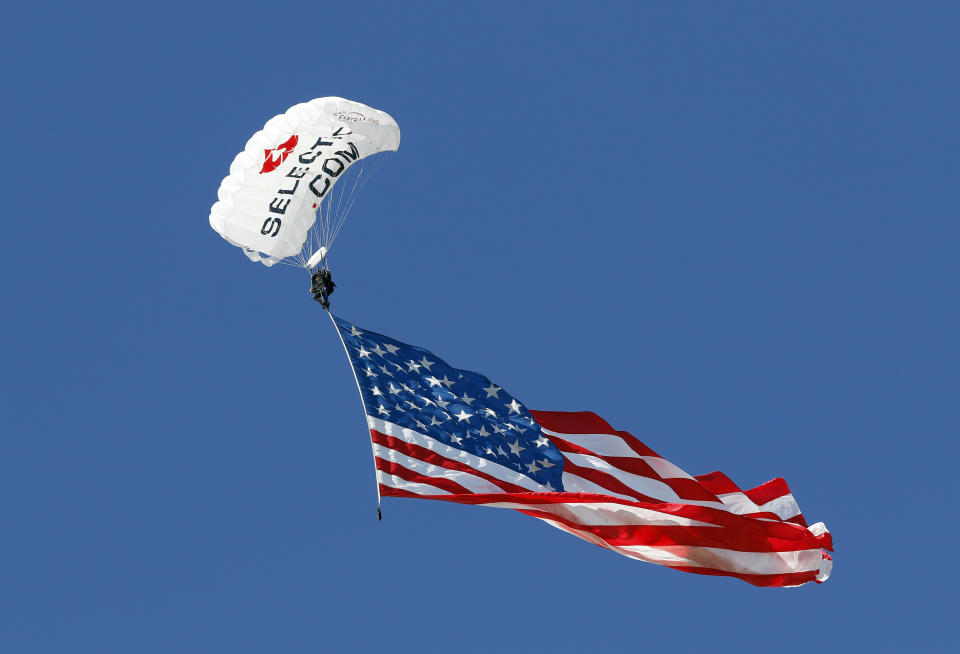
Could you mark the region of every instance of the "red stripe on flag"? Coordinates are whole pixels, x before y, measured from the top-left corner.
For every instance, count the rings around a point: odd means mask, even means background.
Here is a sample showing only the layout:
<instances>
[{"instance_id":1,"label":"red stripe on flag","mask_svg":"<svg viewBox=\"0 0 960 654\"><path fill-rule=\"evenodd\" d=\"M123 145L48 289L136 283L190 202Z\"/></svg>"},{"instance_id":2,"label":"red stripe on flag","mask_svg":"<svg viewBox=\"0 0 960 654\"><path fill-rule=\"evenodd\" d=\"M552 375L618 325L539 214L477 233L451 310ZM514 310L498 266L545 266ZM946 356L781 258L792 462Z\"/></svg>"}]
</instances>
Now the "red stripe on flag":
<instances>
[{"instance_id":1,"label":"red stripe on flag","mask_svg":"<svg viewBox=\"0 0 960 654\"><path fill-rule=\"evenodd\" d=\"M654 503L666 501L665 500L648 496L637 491L611 475L600 470L576 465L565 457L564 466L564 472L581 477L611 492L631 497L640 502Z\"/></svg>"},{"instance_id":2,"label":"red stripe on flag","mask_svg":"<svg viewBox=\"0 0 960 654\"><path fill-rule=\"evenodd\" d=\"M728 477L723 473L718 471L714 471L703 475L696 475L695 479L701 483L706 489L718 496L733 493L742 492L740 488Z\"/></svg>"},{"instance_id":3,"label":"red stripe on flag","mask_svg":"<svg viewBox=\"0 0 960 654\"><path fill-rule=\"evenodd\" d=\"M785 519L785 522L790 522L805 527L809 526L804 518L801 514L797 514L799 515L789 518Z\"/></svg>"},{"instance_id":4,"label":"red stripe on flag","mask_svg":"<svg viewBox=\"0 0 960 654\"><path fill-rule=\"evenodd\" d=\"M783 478L774 478L755 488L743 492L748 498L759 506L776 499L790 494L790 490Z\"/></svg>"},{"instance_id":5,"label":"red stripe on flag","mask_svg":"<svg viewBox=\"0 0 960 654\"><path fill-rule=\"evenodd\" d=\"M387 486L383 484L378 484L380 497L399 497L423 499L438 499L444 496L429 496L417 494L412 492Z\"/></svg>"},{"instance_id":6,"label":"red stripe on flag","mask_svg":"<svg viewBox=\"0 0 960 654\"><path fill-rule=\"evenodd\" d=\"M560 522L578 530L590 532L609 544L615 546L649 546L658 547L681 546L707 547L744 552L787 552L819 549L820 545L810 534L794 533L795 538L782 538L761 531L749 532L723 527L653 525L585 525L549 511L535 510L521 510L521 512L539 518Z\"/></svg>"},{"instance_id":7,"label":"red stripe on flag","mask_svg":"<svg viewBox=\"0 0 960 654\"><path fill-rule=\"evenodd\" d=\"M454 481L438 476L428 476L405 467L395 462L389 461L376 457L375 460L376 468L383 472L400 478L406 481L417 483L426 484L454 494L466 494L470 491Z\"/></svg>"},{"instance_id":8,"label":"red stripe on flag","mask_svg":"<svg viewBox=\"0 0 960 654\"><path fill-rule=\"evenodd\" d=\"M592 412L563 412L533 410L529 411L540 425L552 431L562 432L572 434L613 433L613 428L599 416Z\"/></svg>"},{"instance_id":9,"label":"red stripe on flag","mask_svg":"<svg viewBox=\"0 0 960 654\"><path fill-rule=\"evenodd\" d=\"M713 576L726 576L738 578L755 586L766 587L798 586L816 580L817 571L780 574L746 574L706 568L687 566L668 566L672 569L699 574Z\"/></svg>"}]
</instances>

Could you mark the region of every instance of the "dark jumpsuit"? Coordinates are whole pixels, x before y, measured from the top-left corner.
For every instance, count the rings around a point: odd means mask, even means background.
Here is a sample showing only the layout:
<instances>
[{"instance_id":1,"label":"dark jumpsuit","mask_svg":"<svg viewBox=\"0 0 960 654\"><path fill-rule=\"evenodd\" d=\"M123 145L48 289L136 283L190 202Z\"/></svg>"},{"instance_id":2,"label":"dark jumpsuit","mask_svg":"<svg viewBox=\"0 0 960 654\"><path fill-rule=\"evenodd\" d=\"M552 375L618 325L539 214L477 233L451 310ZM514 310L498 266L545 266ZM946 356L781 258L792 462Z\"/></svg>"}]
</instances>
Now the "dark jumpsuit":
<instances>
[{"instance_id":1,"label":"dark jumpsuit","mask_svg":"<svg viewBox=\"0 0 960 654\"><path fill-rule=\"evenodd\" d=\"M332 280L331 274L329 270L319 269L311 276L311 286L310 291L313 295L315 300L321 303L325 309L329 309L329 297L333 292L336 285Z\"/></svg>"}]
</instances>

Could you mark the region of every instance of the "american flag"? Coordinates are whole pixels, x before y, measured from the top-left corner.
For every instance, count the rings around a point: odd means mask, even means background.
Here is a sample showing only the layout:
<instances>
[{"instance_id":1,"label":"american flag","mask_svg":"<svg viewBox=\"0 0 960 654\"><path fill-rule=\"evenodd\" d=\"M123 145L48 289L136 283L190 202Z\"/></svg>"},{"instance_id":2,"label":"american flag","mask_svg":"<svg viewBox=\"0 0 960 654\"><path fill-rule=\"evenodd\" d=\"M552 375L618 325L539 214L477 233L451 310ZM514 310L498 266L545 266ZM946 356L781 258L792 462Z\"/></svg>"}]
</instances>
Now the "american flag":
<instances>
[{"instance_id":1,"label":"american flag","mask_svg":"<svg viewBox=\"0 0 960 654\"><path fill-rule=\"evenodd\" d=\"M593 412L532 411L484 375L454 368L429 351L356 326L331 314L354 370L370 430L379 491L382 496L409 497L515 509L587 541L626 556L688 572L735 577L758 586L797 586L811 581L822 582L829 576L833 561L824 550L832 550L831 537L823 523L808 525L784 480L778 478L745 492L720 471L693 477L659 455L630 434L616 430Z\"/></svg>"}]
</instances>

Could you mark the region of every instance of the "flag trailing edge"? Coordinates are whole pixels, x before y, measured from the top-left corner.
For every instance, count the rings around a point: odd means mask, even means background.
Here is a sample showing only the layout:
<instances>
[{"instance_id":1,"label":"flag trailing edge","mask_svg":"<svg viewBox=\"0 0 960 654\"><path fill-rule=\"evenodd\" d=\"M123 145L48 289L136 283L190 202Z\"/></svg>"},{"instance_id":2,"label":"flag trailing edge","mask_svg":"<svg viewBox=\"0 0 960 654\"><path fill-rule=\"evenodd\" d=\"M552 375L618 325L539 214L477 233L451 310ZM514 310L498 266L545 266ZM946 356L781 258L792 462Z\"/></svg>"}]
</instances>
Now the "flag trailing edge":
<instances>
[{"instance_id":1,"label":"flag trailing edge","mask_svg":"<svg viewBox=\"0 0 960 654\"><path fill-rule=\"evenodd\" d=\"M370 430L379 495L427 499L515 509L587 541L626 556L688 572L735 577L757 586L794 586L827 580L832 568L832 539L823 523L808 525L785 481L778 478L744 491L720 471L694 477L660 456L629 433L616 430L593 412L531 411L501 387L478 373L454 368L429 351L356 326L330 314L354 371Z\"/></svg>"}]
</instances>

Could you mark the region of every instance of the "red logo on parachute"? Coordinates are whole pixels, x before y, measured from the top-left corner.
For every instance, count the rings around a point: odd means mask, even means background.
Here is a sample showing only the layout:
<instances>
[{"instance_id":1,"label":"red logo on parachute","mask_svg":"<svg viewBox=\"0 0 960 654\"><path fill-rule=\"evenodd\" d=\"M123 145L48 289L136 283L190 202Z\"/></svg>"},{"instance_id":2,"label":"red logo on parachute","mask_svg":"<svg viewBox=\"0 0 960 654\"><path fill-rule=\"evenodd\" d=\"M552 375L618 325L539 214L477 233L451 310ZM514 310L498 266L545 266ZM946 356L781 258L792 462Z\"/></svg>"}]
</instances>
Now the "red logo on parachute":
<instances>
[{"instance_id":1,"label":"red logo on parachute","mask_svg":"<svg viewBox=\"0 0 960 654\"><path fill-rule=\"evenodd\" d=\"M260 174L272 172L282 164L294 149L298 141L298 136L294 134L286 141L275 148L271 149L265 149L265 159Z\"/></svg>"}]
</instances>

